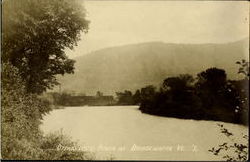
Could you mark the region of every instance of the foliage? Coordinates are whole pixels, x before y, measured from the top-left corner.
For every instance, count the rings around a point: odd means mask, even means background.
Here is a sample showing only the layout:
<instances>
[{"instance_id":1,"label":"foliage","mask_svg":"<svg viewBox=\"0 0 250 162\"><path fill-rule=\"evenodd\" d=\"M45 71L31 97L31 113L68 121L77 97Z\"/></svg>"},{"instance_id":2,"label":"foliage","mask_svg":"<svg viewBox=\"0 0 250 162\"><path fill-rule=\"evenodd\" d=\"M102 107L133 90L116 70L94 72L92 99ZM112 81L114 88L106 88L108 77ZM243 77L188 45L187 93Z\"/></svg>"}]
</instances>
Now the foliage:
<instances>
[{"instance_id":1,"label":"foliage","mask_svg":"<svg viewBox=\"0 0 250 162\"><path fill-rule=\"evenodd\" d=\"M123 92L116 92L117 98L118 99L117 104L120 105L133 105L134 103L132 93L131 91L126 90Z\"/></svg>"},{"instance_id":2,"label":"foliage","mask_svg":"<svg viewBox=\"0 0 250 162\"><path fill-rule=\"evenodd\" d=\"M238 73L242 74L247 78L249 79L250 74L249 73L249 69L250 69L249 65L249 61L248 63L245 59L242 59L240 63L240 61L237 61L236 64L240 65L240 67L238 71Z\"/></svg>"},{"instance_id":3,"label":"foliage","mask_svg":"<svg viewBox=\"0 0 250 162\"><path fill-rule=\"evenodd\" d=\"M234 86L234 88L238 90L238 94L237 98L239 102L237 109L238 113L238 118L242 120L243 123L248 123L249 105L249 61L242 59L240 63L240 61L238 61L235 63L240 65L240 67L238 73L240 74L244 74L245 78L241 80L237 81L235 81Z\"/></svg>"},{"instance_id":4,"label":"foliage","mask_svg":"<svg viewBox=\"0 0 250 162\"><path fill-rule=\"evenodd\" d=\"M64 160L84 160L89 159L87 160L92 160L94 159L94 155L93 155L88 152L86 152L83 150L81 148L76 142L73 142L71 138L63 134L62 131L58 131L58 132L51 133L42 138L41 142L40 147L43 151L44 152L40 155L40 159L43 160L59 160L57 159Z\"/></svg>"},{"instance_id":5,"label":"foliage","mask_svg":"<svg viewBox=\"0 0 250 162\"><path fill-rule=\"evenodd\" d=\"M202 72L197 75L196 92L202 102L202 106L207 114L208 118L212 119L213 120L221 120L229 122L235 122L235 110L237 105L239 104L237 98L237 90L233 88L231 84L227 81L227 76L225 70L216 68L210 68Z\"/></svg>"},{"instance_id":6,"label":"foliage","mask_svg":"<svg viewBox=\"0 0 250 162\"><path fill-rule=\"evenodd\" d=\"M136 104L137 105L141 103L141 94L140 90L136 90L135 95L134 93L133 98L134 104Z\"/></svg>"},{"instance_id":7,"label":"foliage","mask_svg":"<svg viewBox=\"0 0 250 162\"><path fill-rule=\"evenodd\" d=\"M170 77L164 80L163 85L163 92L168 93L171 98L174 102L179 102L179 103L183 102L183 104L190 104L188 103L191 98L190 98L193 94L192 95L193 88L193 84L194 80L192 76L187 74L183 75L181 75L177 77Z\"/></svg>"},{"instance_id":8,"label":"foliage","mask_svg":"<svg viewBox=\"0 0 250 162\"><path fill-rule=\"evenodd\" d=\"M199 110L200 106L200 102L196 95L194 94L193 89L194 89L193 85L193 81L194 81L193 77L187 74L185 75L181 75L176 77L172 77L165 79L162 86L159 91L154 91L156 92L152 93L152 97L149 97L143 100L141 104L140 109L144 112L152 114L164 116L168 116L184 118L191 118L192 113L192 117L199 118L201 118L199 113L201 112Z\"/></svg>"},{"instance_id":9,"label":"foliage","mask_svg":"<svg viewBox=\"0 0 250 162\"><path fill-rule=\"evenodd\" d=\"M201 87L209 87L213 88L212 89L210 89L215 91L220 89L226 82L227 77L226 74L225 70L216 68L214 67L215 68L210 68L198 74L197 73L198 80L197 85Z\"/></svg>"},{"instance_id":10,"label":"foliage","mask_svg":"<svg viewBox=\"0 0 250 162\"><path fill-rule=\"evenodd\" d=\"M141 88L141 98L140 96L141 102L139 110L140 108L140 110L145 112L149 112L148 110L150 109L148 109L150 106L152 102L153 104L155 93L156 95L156 87L152 86L154 85L150 85L148 86L147 86L143 88Z\"/></svg>"},{"instance_id":11,"label":"foliage","mask_svg":"<svg viewBox=\"0 0 250 162\"><path fill-rule=\"evenodd\" d=\"M248 78L241 80L227 80L226 70L215 68L210 68L197 74L197 78L195 80L190 74L178 75L180 76L166 78L158 91L146 87L141 89L140 94L140 109L142 112L156 115L174 117L192 119L215 120L235 123L248 124L248 118L249 94L248 96L249 88ZM145 89L151 92L144 93Z\"/></svg>"},{"instance_id":12,"label":"foliage","mask_svg":"<svg viewBox=\"0 0 250 162\"><path fill-rule=\"evenodd\" d=\"M1 118L2 130L1 128L2 136L2 157L5 159L25 159L36 158L36 148L37 146L34 141L36 141L40 135L39 128L41 118L42 120L42 115L47 113L50 109L49 105L46 102L39 99L33 94L27 94L25 91L25 87L19 74L17 69L9 64L2 64L2 76L1 99L2 104L1 113Z\"/></svg>"},{"instance_id":13,"label":"foliage","mask_svg":"<svg viewBox=\"0 0 250 162\"><path fill-rule=\"evenodd\" d=\"M196 84L196 89L197 93L201 99L204 107L209 108L214 107L214 105L216 105L219 98L217 97L222 97L222 95L221 95L225 89L224 89L226 85L226 74L224 70L215 68L210 68L196 75L198 80Z\"/></svg>"},{"instance_id":14,"label":"foliage","mask_svg":"<svg viewBox=\"0 0 250 162\"><path fill-rule=\"evenodd\" d=\"M58 93L54 92L49 94L52 96L53 102L55 105L68 106L69 104L70 99L71 101L71 94L70 94L66 92Z\"/></svg>"},{"instance_id":15,"label":"foliage","mask_svg":"<svg viewBox=\"0 0 250 162\"><path fill-rule=\"evenodd\" d=\"M38 159L86 159L83 152L61 151L56 151L52 152L47 149L53 146L55 140L60 143L71 146L76 145L62 136L53 135L44 137L39 128L43 116L51 110L50 102L44 98L37 95L43 92L48 88L52 88L57 83L55 75L59 74L72 73L74 69L74 61L68 58L64 52L67 48L71 49L76 45L82 31L87 32L89 22L85 18L85 12L78 0L66 1L68 0L9 0L3 2L2 6L3 12L2 40L2 55L1 60L2 66L1 107L1 151L3 159L33 160Z\"/></svg>"},{"instance_id":16,"label":"foliage","mask_svg":"<svg viewBox=\"0 0 250 162\"><path fill-rule=\"evenodd\" d=\"M228 89L228 91L226 91L225 96L228 99L226 100L228 105L227 107L232 107L234 112L235 112L235 119L236 123L242 123L247 124L248 122L249 101L249 81L246 79L241 79L243 80L239 80L235 81L229 80L227 85Z\"/></svg>"},{"instance_id":17,"label":"foliage","mask_svg":"<svg viewBox=\"0 0 250 162\"><path fill-rule=\"evenodd\" d=\"M103 96L103 93L99 91L97 91L96 96L96 97L100 97Z\"/></svg>"},{"instance_id":18,"label":"foliage","mask_svg":"<svg viewBox=\"0 0 250 162\"><path fill-rule=\"evenodd\" d=\"M57 106L54 107L67 106L82 106L86 105L91 106L101 106L114 105L115 101L113 97L114 96L103 95L103 93L98 91L96 95L94 96L87 96L84 94L76 94L68 92L64 92L60 93L54 92L47 93L45 94L49 97L46 97L51 99L53 104Z\"/></svg>"},{"instance_id":19,"label":"foliage","mask_svg":"<svg viewBox=\"0 0 250 162\"><path fill-rule=\"evenodd\" d=\"M225 127L221 124L218 124L219 128L220 126L221 133L222 133L230 139L230 143L226 142L225 142L217 147L217 148L214 147L208 151L212 152L214 155L219 156L220 156L227 161L246 161L248 157L248 144L247 146L248 141L248 137L247 135L243 135L242 137L244 140L244 144L237 142L234 141L237 139L233 138L234 134L228 131L228 129L224 128Z\"/></svg>"},{"instance_id":20,"label":"foliage","mask_svg":"<svg viewBox=\"0 0 250 162\"><path fill-rule=\"evenodd\" d=\"M143 88L141 88L141 100L144 101L151 98L155 95L156 91L156 87L152 85L148 85L150 86L147 86Z\"/></svg>"},{"instance_id":21,"label":"foliage","mask_svg":"<svg viewBox=\"0 0 250 162\"><path fill-rule=\"evenodd\" d=\"M42 0L44 1L36 0L8 0L3 2L3 15L2 38L3 41L2 46L3 50L2 57L2 62L9 62L13 65L18 68L25 85L27 91L33 93L40 93L46 90L46 88L51 88L58 83L55 76L58 74L73 73L74 67L74 61L68 58L65 54L64 50L68 48L73 49L73 46L77 45L77 42L80 38L80 32L87 32L89 22L85 18L85 11L77 0L67 1L69 0Z\"/></svg>"},{"instance_id":22,"label":"foliage","mask_svg":"<svg viewBox=\"0 0 250 162\"><path fill-rule=\"evenodd\" d=\"M63 151L58 150L54 151L48 149L57 146L56 144L60 143L66 146L75 146L77 143L72 142L61 134L60 135L56 134L43 137L43 135L39 129L43 115L47 114L51 109L49 102L41 98L37 97L37 95L33 94L26 93L25 86L19 73L17 68L9 64L3 64L1 74L2 78L1 97L1 125L1 153L3 159L16 159L20 160L37 159L86 159L91 158L84 152L74 152L67 150Z\"/></svg>"},{"instance_id":23,"label":"foliage","mask_svg":"<svg viewBox=\"0 0 250 162\"><path fill-rule=\"evenodd\" d=\"M181 75L177 77L170 77L164 80L163 85L163 89L168 90L174 91L179 92L177 91L187 90L191 88L193 81L194 83L194 78L190 75L188 74L184 74L186 75Z\"/></svg>"}]
</instances>

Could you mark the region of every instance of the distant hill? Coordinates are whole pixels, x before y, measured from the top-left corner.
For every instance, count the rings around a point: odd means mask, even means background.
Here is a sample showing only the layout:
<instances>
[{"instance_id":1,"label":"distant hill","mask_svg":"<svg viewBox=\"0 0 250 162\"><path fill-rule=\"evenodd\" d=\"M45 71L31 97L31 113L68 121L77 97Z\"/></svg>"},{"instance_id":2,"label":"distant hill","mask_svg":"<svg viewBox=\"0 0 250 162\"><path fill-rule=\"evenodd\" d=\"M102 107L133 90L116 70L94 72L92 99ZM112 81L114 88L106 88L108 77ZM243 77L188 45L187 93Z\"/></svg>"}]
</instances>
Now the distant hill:
<instances>
[{"instance_id":1,"label":"distant hill","mask_svg":"<svg viewBox=\"0 0 250 162\"><path fill-rule=\"evenodd\" d=\"M211 67L216 67L225 69L229 78L236 79L240 77L238 73L237 75L238 67L235 63L237 61L248 57L248 38L240 41L223 44L174 44L159 42L152 42L128 45L102 49L80 57L75 58L76 64L75 74L67 75L63 77L58 77L62 85L62 90L70 90L78 92L82 92L88 94L95 94L97 90L105 93L103 94L113 94L117 91L121 91L127 89L133 91L146 85L152 84L158 86L167 77L188 73L194 75L201 71Z\"/></svg>"}]
</instances>

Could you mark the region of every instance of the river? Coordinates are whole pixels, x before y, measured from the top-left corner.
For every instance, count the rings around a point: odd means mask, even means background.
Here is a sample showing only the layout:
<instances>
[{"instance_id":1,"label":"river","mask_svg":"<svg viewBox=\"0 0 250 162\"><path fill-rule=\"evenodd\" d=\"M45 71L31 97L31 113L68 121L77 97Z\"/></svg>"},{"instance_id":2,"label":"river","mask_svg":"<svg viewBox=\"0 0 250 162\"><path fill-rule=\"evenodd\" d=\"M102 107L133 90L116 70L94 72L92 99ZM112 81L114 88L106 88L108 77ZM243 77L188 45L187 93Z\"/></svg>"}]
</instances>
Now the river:
<instances>
[{"instance_id":1,"label":"river","mask_svg":"<svg viewBox=\"0 0 250 162\"><path fill-rule=\"evenodd\" d=\"M97 159L103 160L112 158L116 160L221 160L221 158L212 154L212 153L207 150L228 140L228 139L224 134L220 133L220 129L217 125L217 123L223 124L227 128L234 133L234 137L240 137L244 134L248 134L248 128L240 125L211 121L205 121L187 120L165 117L155 116L141 113L138 109L138 106L87 106L85 107L67 107L63 109L58 109L54 110L45 116L41 128L46 133L54 132L62 129L64 133L79 143L82 147L86 148L95 153Z\"/></svg>"}]
</instances>

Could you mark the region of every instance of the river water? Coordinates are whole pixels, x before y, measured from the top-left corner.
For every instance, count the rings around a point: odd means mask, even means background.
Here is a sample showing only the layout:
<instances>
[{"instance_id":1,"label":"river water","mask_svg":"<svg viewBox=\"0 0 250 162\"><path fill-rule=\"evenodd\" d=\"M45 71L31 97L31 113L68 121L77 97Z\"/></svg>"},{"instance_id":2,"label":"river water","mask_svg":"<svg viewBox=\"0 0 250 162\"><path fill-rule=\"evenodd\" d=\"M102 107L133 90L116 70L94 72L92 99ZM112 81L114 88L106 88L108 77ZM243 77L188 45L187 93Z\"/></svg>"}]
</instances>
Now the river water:
<instances>
[{"instance_id":1,"label":"river water","mask_svg":"<svg viewBox=\"0 0 250 162\"><path fill-rule=\"evenodd\" d=\"M45 116L41 128L46 134L60 130L65 134L71 137L74 141L78 141L79 145L83 148L94 153L97 159L106 160L104 159L127 160L219 160L222 158L207 151L213 147L223 143L229 140L224 134L220 133L220 129L217 125L217 123L223 124L228 129L234 133L234 137L241 142L242 133L247 135L248 131L248 128L240 125L211 121L205 121L187 120L172 118L155 116L141 113L138 109L138 106L91 106L87 107L66 107L63 109L58 109L54 110Z\"/></svg>"}]
</instances>

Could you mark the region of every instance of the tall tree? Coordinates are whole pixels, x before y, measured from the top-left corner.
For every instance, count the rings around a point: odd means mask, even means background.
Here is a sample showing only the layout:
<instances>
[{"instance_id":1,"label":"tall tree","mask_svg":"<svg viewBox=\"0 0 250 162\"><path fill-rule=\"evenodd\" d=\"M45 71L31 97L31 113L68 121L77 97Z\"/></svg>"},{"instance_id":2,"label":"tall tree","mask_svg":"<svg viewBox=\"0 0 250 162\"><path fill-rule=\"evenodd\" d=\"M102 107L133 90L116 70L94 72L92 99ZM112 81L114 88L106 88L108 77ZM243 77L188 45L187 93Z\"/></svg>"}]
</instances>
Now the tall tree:
<instances>
[{"instance_id":1,"label":"tall tree","mask_svg":"<svg viewBox=\"0 0 250 162\"><path fill-rule=\"evenodd\" d=\"M142 101L150 99L155 95L156 91L156 87L152 85L148 85L150 86L147 86L143 88L141 88L141 99Z\"/></svg>"},{"instance_id":2,"label":"tall tree","mask_svg":"<svg viewBox=\"0 0 250 162\"><path fill-rule=\"evenodd\" d=\"M137 90L136 90L135 94L133 96L134 104L138 104L141 103L141 93L139 89Z\"/></svg>"},{"instance_id":3,"label":"tall tree","mask_svg":"<svg viewBox=\"0 0 250 162\"><path fill-rule=\"evenodd\" d=\"M27 92L32 93L40 93L44 91L48 88L51 88L58 83L55 76L58 74L64 75L66 73L73 73L74 67L74 61L68 58L65 54L65 48L73 49L80 37L81 32L87 32L89 21L86 20L85 15L85 10L78 0L73 0L17 0L8 0L3 2L3 8L2 45L3 49L2 58L2 63L9 62L16 67L17 67L26 86Z\"/></svg>"},{"instance_id":4,"label":"tall tree","mask_svg":"<svg viewBox=\"0 0 250 162\"><path fill-rule=\"evenodd\" d=\"M224 92L226 91L227 87L227 76L225 70L216 68L210 68L206 70L198 74L197 73L198 80L196 84L196 87L198 95L200 96L203 102L203 106L209 108L219 104L218 102L222 102L222 98L224 97Z\"/></svg>"},{"instance_id":5,"label":"tall tree","mask_svg":"<svg viewBox=\"0 0 250 162\"><path fill-rule=\"evenodd\" d=\"M192 85L194 81L194 77L193 79L192 75L187 74L183 74L176 77L170 77L164 80L163 85L163 89L168 90L175 91L179 91L177 92L181 91L190 89L190 88Z\"/></svg>"}]
</instances>

